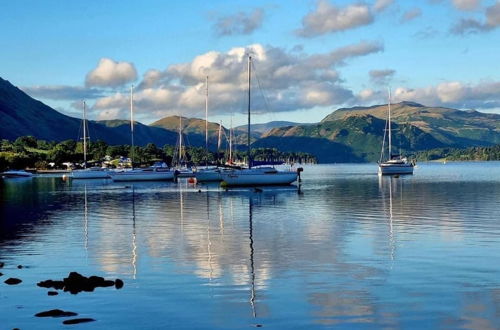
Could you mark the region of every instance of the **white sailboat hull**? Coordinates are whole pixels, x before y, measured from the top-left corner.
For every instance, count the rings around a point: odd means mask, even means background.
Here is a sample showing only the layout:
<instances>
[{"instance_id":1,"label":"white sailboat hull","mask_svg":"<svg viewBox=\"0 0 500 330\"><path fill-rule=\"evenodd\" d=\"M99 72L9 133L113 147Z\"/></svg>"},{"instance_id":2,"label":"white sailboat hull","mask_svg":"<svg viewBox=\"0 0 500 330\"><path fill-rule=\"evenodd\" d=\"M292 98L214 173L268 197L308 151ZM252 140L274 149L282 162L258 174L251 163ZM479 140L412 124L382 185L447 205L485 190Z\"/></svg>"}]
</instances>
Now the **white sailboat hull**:
<instances>
[{"instance_id":1,"label":"white sailboat hull","mask_svg":"<svg viewBox=\"0 0 500 330\"><path fill-rule=\"evenodd\" d=\"M220 170L216 169L209 169L207 170L199 170L195 173L195 177L198 183L199 182L215 182L222 181L221 173Z\"/></svg>"},{"instance_id":2,"label":"white sailboat hull","mask_svg":"<svg viewBox=\"0 0 500 330\"><path fill-rule=\"evenodd\" d=\"M147 181L165 181L174 179L174 172L170 170L131 170L129 171L119 172L115 172L111 174L111 178L114 182Z\"/></svg>"},{"instance_id":3,"label":"white sailboat hull","mask_svg":"<svg viewBox=\"0 0 500 330\"><path fill-rule=\"evenodd\" d=\"M289 185L296 181L298 176L296 172L290 171L278 171L266 173L265 171L260 171L250 170L244 169L246 170L242 170L228 171L220 174L224 185L229 186L250 186L273 185Z\"/></svg>"},{"instance_id":4,"label":"white sailboat hull","mask_svg":"<svg viewBox=\"0 0 500 330\"><path fill-rule=\"evenodd\" d=\"M11 178L30 178L34 175L32 173L21 170L18 171L14 170L10 170L2 173L0 173L0 177Z\"/></svg>"},{"instance_id":5,"label":"white sailboat hull","mask_svg":"<svg viewBox=\"0 0 500 330\"><path fill-rule=\"evenodd\" d=\"M386 163L382 163L378 165L380 166L378 171L379 175L388 175L407 174L413 174L414 167L412 164L408 163L400 164Z\"/></svg>"},{"instance_id":6,"label":"white sailboat hull","mask_svg":"<svg viewBox=\"0 0 500 330\"><path fill-rule=\"evenodd\" d=\"M81 170L74 170L71 177L74 179L103 179L110 178L110 175L108 170L100 169L83 169Z\"/></svg>"}]
</instances>

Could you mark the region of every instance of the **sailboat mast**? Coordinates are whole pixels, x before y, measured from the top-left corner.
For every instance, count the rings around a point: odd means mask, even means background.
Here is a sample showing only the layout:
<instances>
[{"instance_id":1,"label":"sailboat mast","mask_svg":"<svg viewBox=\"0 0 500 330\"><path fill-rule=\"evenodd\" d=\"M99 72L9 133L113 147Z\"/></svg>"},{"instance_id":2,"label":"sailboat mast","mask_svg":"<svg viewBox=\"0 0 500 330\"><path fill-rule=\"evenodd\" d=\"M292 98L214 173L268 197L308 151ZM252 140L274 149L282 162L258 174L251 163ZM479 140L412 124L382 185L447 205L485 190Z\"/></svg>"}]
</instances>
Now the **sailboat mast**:
<instances>
[{"instance_id":1,"label":"sailboat mast","mask_svg":"<svg viewBox=\"0 0 500 330\"><path fill-rule=\"evenodd\" d=\"M388 102L388 142L389 140L388 146L389 156L389 160L392 159L392 151L391 124L391 91L389 87L388 93L389 97Z\"/></svg>"},{"instance_id":2,"label":"sailboat mast","mask_svg":"<svg viewBox=\"0 0 500 330\"><path fill-rule=\"evenodd\" d=\"M181 166L182 158L182 147L183 149L182 142L182 117L183 116L179 115L179 154L178 165Z\"/></svg>"},{"instance_id":3,"label":"sailboat mast","mask_svg":"<svg viewBox=\"0 0 500 330\"><path fill-rule=\"evenodd\" d=\"M206 166L208 166L208 74L206 77L206 89L205 108L205 154L206 152L205 156Z\"/></svg>"},{"instance_id":4,"label":"sailboat mast","mask_svg":"<svg viewBox=\"0 0 500 330\"><path fill-rule=\"evenodd\" d=\"M86 120L86 104L84 100L83 102L83 148L84 164L84 168L86 168L87 160L87 138L86 125L87 127Z\"/></svg>"},{"instance_id":5,"label":"sailboat mast","mask_svg":"<svg viewBox=\"0 0 500 330\"><path fill-rule=\"evenodd\" d=\"M232 122L232 114L231 116L230 123L229 140L229 163L232 164L232 133L233 135L232 129L233 131Z\"/></svg>"},{"instance_id":6,"label":"sailboat mast","mask_svg":"<svg viewBox=\"0 0 500 330\"><path fill-rule=\"evenodd\" d=\"M217 151L219 151L221 146L222 129L222 121L220 121L219 126L218 134L218 138Z\"/></svg>"},{"instance_id":7,"label":"sailboat mast","mask_svg":"<svg viewBox=\"0 0 500 330\"><path fill-rule=\"evenodd\" d=\"M130 115L131 135L131 166L133 169L134 157L134 128L133 109L133 90L134 86L132 84L130 91Z\"/></svg>"},{"instance_id":8,"label":"sailboat mast","mask_svg":"<svg viewBox=\"0 0 500 330\"><path fill-rule=\"evenodd\" d=\"M249 55L248 58L248 114L247 141L247 151L248 167L251 168L251 150L250 146L251 116L250 112L251 104L251 55Z\"/></svg>"}]
</instances>

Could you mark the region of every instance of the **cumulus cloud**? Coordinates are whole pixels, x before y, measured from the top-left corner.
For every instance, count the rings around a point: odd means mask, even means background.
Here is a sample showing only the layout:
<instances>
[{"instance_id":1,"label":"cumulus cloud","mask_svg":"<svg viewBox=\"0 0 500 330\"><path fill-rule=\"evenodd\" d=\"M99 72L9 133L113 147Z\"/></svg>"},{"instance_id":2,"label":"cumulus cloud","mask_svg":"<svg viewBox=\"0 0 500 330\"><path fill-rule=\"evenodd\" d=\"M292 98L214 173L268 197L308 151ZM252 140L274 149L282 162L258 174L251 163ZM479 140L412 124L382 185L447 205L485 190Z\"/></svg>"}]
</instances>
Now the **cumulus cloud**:
<instances>
[{"instance_id":1,"label":"cumulus cloud","mask_svg":"<svg viewBox=\"0 0 500 330\"><path fill-rule=\"evenodd\" d=\"M137 79L137 72L134 65L129 62L117 62L108 58L102 58L99 62L96 68L91 71L87 74L85 82L86 86L113 87L117 87L133 81Z\"/></svg>"},{"instance_id":2,"label":"cumulus cloud","mask_svg":"<svg viewBox=\"0 0 500 330\"><path fill-rule=\"evenodd\" d=\"M472 18L463 18L456 23L451 29L450 32L457 35L473 34L478 33L487 32L496 28L500 25L500 1L498 1L491 6L487 7L485 11L485 21L480 21L476 19Z\"/></svg>"},{"instance_id":3,"label":"cumulus cloud","mask_svg":"<svg viewBox=\"0 0 500 330\"><path fill-rule=\"evenodd\" d=\"M411 89L400 87L395 90L393 96L396 102L405 100L409 100L429 105L439 105L460 108L488 108L500 106L500 81L484 81L474 85L456 81L441 83L435 86L424 87L424 88Z\"/></svg>"},{"instance_id":4,"label":"cumulus cloud","mask_svg":"<svg viewBox=\"0 0 500 330\"><path fill-rule=\"evenodd\" d=\"M376 1L373 7L375 11L379 12L383 11L387 8L394 3L394 0L376 0Z\"/></svg>"},{"instance_id":5,"label":"cumulus cloud","mask_svg":"<svg viewBox=\"0 0 500 330\"><path fill-rule=\"evenodd\" d=\"M244 112L246 108L247 78L247 55L252 54L254 68L253 83L254 95L252 109L256 113L260 111L289 111L312 108L318 106L328 106L341 105L355 98L352 91L342 86L340 77L336 67L342 65L355 58L383 51L383 45L376 42L361 41L357 43L338 48L326 53L309 55L298 49L287 50L282 48L257 44L233 48L226 52L208 52L195 57L192 61L171 65L164 70L149 70L144 76L134 96L136 111L144 116L157 117L181 113L187 116L200 116L204 113L205 91L204 78L209 75L210 112L214 114L226 114L234 112ZM106 111L106 116L115 113L124 113L128 107L129 95L118 93L98 100L94 106L94 111ZM262 87L265 99L257 88Z\"/></svg>"},{"instance_id":6,"label":"cumulus cloud","mask_svg":"<svg viewBox=\"0 0 500 330\"><path fill-rule=\"evenodd\" d=\"M371 24L374 19L369 7L364 3L354 4L341 8L331 4L326 0L319 0L315 9L304 17L302 21L303 27L296 31L297 35L304 37L312 37L352 29L361 26Z\"/></svg>"},{"instance_id":7,"label":"cumulus cloud","mask_svg":"<svg viewBox=\"0 0 500 330\"><path fill-rule=\"evenodd\" d=\"M422 15L422 12L420 8L414 8L405 12L402 16L400 21L403 22L403 23L408 22Z\"/></svg>"},{"instance_id":8,"label":"cumulus cloud","mask_svg":"<svg viewBox=\"0 0 500 330\"><path fill-rule=\"evenodd\" d=\"M484 110L500 108L500 81L483 81L476 84L470 84L458 81L452 81L418 88L397 87L392 89L392 101L395 103L405 101L411 101L430 106L441 106L462 109L479 109ZM355 103L359 105L371 105L375 103L383 103L387 102L387 92L384 88L376 89L366 88L355 95Z\"/></svg>"},{"instance_id":9,"label":"cumulus cloud","mask_svg":"<svg viewBox=\"0 0 500 330\"><path fill-rule=\"evenodd\" d=\"M387 84L391 80L394 75L396 71L392 69L384 69L382 70L373 70L369 71L370 80L374 83L377 84Z\"/></svg>"},{"instance_id":10,"label":"cumulus cloud","mask_svg":"<svg viewBox=\"0 0 500 330\"><path fill-rule=\"evenodd\" d=\"M99 89L93 88L88 88L76 86L69 86L57 85L55 86L36 86L22 87L21 89L25 92L32 97L37 98L49 99L56 100L70 100L93 99L98 98L104 96L104 92Z\"/></svg>"},{"instance_id":11,"label":"cumulus cloud","mask_svg":"<svg viewBox=\"0 0 500 330\"><path fill-rule=\"evenodd\" d=\"M254 10L250 12L240 12L233 15L218 18L213 27L213 28L217 36L242 35L247 35L252 33L257 29L261 27L264 17L264 11L260 8Z\"/></svg>"},{"instance_id":12,"label":"cumulus cloud","mask_svg":"<svg viewBox=\"0 0 500 330\"><path fill-rule=\"evenodd\" d=\"M481 0L452 0L453 5L458 9L468 11L476 9L480 4Z\"/></svg>"}]
</instances>

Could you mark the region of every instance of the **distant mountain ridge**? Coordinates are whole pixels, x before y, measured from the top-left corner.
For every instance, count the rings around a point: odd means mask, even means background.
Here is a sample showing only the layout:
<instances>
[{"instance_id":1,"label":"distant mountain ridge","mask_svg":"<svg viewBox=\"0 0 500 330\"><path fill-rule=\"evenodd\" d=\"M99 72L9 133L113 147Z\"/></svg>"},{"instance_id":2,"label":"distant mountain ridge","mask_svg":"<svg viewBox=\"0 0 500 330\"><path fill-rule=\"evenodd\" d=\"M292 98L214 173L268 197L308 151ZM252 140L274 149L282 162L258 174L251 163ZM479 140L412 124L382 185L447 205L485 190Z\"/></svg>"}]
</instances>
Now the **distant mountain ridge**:
<instances>
[{"instance_id":1,"label":"distant mountain ridge","mask_svg":"<svg viewBox=\"0 0 500 330\"><path fill-rule=\"evenodd\" d=\"M328 115L318 124L276 128L266 133L254 145L264 147L274 145L284 151L304 151L311 152L322 162L371 161L378 160L387 114L388 104L365 107L341 108ZM465 111L440 107L429 107L413 102L400 102L391 106L391 116L394 132L394 147L408 154L414 152L433 148L450 147L487 146L500 143L500 115L494 114L487 114L475 111Z\"/></svg>"},{"instance_id":2,"label":"distant mountain ridge","mask_svg":"<svg viewBox=\"0 0 500 330\"><path fill-rule=\"evenodd\" d=\"M318 123L312 124L302 124L286 121L276 121L263 124L253 124L251 140L254 147L276 147L283 151L299 151L311 153L321 162L357 162L378 160L387 114L387 104L365 107L340 108L334 111ZM442 107L429 107L413 102L401 102L392 105L392 117L394 133L394 148L399 149L406 155L429 149L446 147L461 148L473 146L490 146L500 143L500 115L483 113L473 110L465 111ZM20 136L32 135L39 139L58 141L69 139L78 140L81 126L81 119L68 116L60 113L39 101L32 98L9 82L0 78L0 138L13 140ZM135 122L135 144L140 145L155 143L158 147L167 144L174 145L178 138L179 116L168 116L148 125ZM130 121L117 119L115 120L89 121L90 136L94 140L102 140L114 145L130 143ZM205 146L205 120L196 118L183 118L183 131L190 146ZM234 129L234 144L246 145L246 124ZM217 142L219 124L209 122L209 142L213 150ZM229 133L228 129L224 127L223 146Z\"/></svg>"}]
</instances>

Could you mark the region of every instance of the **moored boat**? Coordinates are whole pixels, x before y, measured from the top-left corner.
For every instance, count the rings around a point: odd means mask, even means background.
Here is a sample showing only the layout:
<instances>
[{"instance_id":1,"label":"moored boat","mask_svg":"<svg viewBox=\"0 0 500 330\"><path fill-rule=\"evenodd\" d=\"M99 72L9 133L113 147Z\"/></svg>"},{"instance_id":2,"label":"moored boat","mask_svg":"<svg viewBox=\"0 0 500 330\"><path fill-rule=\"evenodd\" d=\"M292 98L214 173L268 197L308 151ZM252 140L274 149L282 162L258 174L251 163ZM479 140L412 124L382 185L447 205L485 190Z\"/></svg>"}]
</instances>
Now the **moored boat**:
<instances>
[{"instance_id":1,"label":"moored boat","mask_svg":"<svg viewBox=\"0 0 500 330\"><path fill-rule=\"evenodd\" d=\"M84 158L83 169L73 170L70 177L74 179L102 179L109 178L109 171L105 168L97 167L93 167L87 168L87 141L90 141L90 136L87 135L88 126L88 122L86 116L86 104L83 100L83 115L82 119L83 133L83 152Z\"/></svg>"},{"instance_id":2,"label":"moored boat","mask_svg":"<svg viewBox=\"0 0 500 330\"><path fill-rule=\"evenodd\" d=\"M405 157L400 156L402 155L392 153L392 143L391 120L391 94L389 89L388 110L388 115L386 123L381 153L378 169L378 175L394 175L413 174L414 167L415 163L410 161ZM381 161L384 157L385 151L385 145L386 135L388 138L388 159Z\"/></svg>"},{"instance_id":3,"label":"moored boat","mask_svg":"<svg viewBox=\"0 0 500 330\"><path fill-rule=\"evenodd\" d=\"M29 172L22 170L10 170L0 173L0 177L7 178L29 178L33 177L33 174Z\"/></svg>"},{"instance_id":4,"label":"moored boat","mask_svg":"<svg viewBox=\"0 0 500 330\"><path fill-rule=\"evenodd\" d=\"M298 180L298 172L292 171L280 171L273 167L256 167L252 168L251 149L250 143L251 131L251 75L252 59L250 55L248 58L248 114L247 137L247 154L248 168L223 171L221 172L222 184L224 186L251 186L274 185L289 185Z\"/></svg>"},{"instance_id":5,"label":"moored boat","mask_svg":"<svg viewBox=\"0 0 500 330\"><path fill-rule=\"evenodd\" d=\"M114 182L131 181L151 181L174 180L174 171L162 164L158 166L153 166L146 168L140 168L128 170L116 171L109 171L111 178ZM131 128L131 163L133 164L134 136L133 108L133 87L132 85L130 95L130 104L131 114L130 118Z\"/></svg>"}]
</instances>

